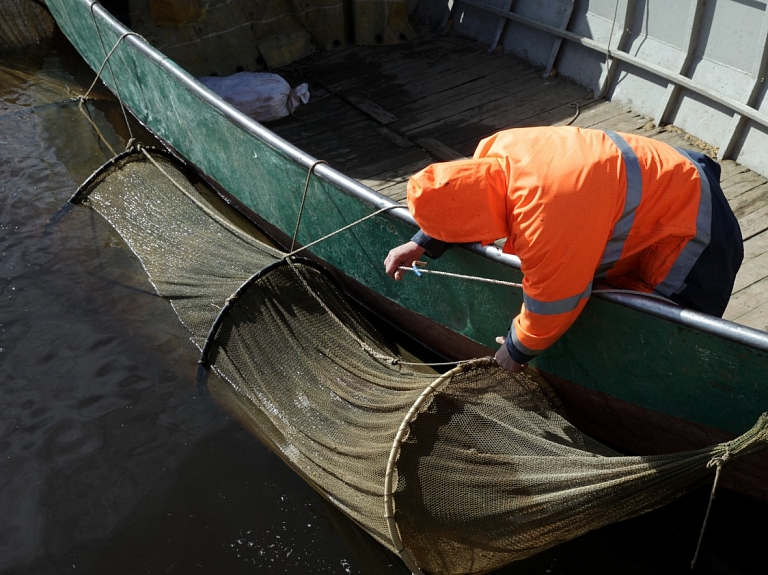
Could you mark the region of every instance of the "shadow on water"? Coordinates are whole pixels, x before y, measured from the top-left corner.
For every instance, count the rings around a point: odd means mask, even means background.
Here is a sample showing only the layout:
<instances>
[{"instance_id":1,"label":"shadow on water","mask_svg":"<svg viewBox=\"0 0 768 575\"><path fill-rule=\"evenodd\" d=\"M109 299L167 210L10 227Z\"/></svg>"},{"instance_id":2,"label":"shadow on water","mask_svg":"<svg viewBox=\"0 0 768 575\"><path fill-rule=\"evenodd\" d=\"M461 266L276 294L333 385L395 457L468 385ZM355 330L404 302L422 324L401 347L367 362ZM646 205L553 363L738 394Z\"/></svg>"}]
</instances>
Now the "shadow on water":
<instances>
[{"instance_id":1,"label":"shadow on water","mask_svg":"<svg viewBox=\"0 0 768 575\"><path fill-rule=\"evenodd\" d=\"M72 98L86 91L94 76L60 37L54 45L3 57L0 69L0 382L0 574L88 573L223 573L362 573L375 575L406 572L400 562L328 504L271 453L198 390L195 384L198 353L168 304L156 295L140 266L115 233L100 217L84 207L60 211L76 188L129 139L118 106L101 90L87 110L109 145L99 138ZM631 574L687 572L706 507L708 490L701 490L663 510L601 530L504 569L502 573L613 573L618 569ZM717 498L696 573L749 574L761 572L757 557L767 529L756 532L746 527L750 503L724 492Z\"/></svg>"}]
</instances>

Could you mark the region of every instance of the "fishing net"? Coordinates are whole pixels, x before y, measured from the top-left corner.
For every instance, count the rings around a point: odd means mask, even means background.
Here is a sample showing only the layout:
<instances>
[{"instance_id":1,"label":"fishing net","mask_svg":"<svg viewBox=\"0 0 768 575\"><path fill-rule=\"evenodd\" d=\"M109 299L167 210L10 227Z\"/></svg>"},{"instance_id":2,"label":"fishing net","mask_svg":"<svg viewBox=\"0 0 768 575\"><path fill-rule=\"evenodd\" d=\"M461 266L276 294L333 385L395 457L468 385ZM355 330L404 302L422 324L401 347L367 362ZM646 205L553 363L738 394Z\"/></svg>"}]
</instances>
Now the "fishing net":
<instances>
[{"instance_id":1,"label":"fishing net","mask_svg":"<svg viewBox=\"0 0 768 575\"><path fill-rule=\"evenodd\" d=\"M766 415L750 432L730 442L693 452L651 457L624 457L581 433L556 412L550 391L526 375L506 372L487 357L462 364L443 374L419 361L396 334L378 329L321 266L306 260L288 258L256 237L254 228L219 198L188 178L168 157L141 151L120 156L85 183L74 199L87 202L113 225L140 259L158 292L169 300L217 377L208 378L211 391L320 493L384 545L398 553L414 573L477 573L489 571L610 523L634 516L668 503L712 477L721 462L765 448L768 437Z\"/></svg>"}]
</instances>

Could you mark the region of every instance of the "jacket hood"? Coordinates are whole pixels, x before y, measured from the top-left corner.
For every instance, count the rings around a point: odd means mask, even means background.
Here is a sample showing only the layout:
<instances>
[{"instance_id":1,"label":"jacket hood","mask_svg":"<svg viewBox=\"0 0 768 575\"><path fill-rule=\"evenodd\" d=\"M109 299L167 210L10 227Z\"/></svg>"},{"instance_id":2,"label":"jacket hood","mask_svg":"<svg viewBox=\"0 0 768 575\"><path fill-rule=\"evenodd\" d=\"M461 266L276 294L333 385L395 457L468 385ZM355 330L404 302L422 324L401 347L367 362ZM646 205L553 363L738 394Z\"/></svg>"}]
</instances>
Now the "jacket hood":
<instances>
[{"instance_id":1,"label":"jacket hood","mask_svg":"<svg viewBox=\"0 0 768 575\"><path fill-rule=\"evenodd\" d=\"M407 189L407 200L410 211L422 230L431 237L448 243L467 243L476 242L489 243L510 234L507 210L508 199L506 174L497 158L480 158L432 164L410 178Z\"/></svg>"}]
</instances>

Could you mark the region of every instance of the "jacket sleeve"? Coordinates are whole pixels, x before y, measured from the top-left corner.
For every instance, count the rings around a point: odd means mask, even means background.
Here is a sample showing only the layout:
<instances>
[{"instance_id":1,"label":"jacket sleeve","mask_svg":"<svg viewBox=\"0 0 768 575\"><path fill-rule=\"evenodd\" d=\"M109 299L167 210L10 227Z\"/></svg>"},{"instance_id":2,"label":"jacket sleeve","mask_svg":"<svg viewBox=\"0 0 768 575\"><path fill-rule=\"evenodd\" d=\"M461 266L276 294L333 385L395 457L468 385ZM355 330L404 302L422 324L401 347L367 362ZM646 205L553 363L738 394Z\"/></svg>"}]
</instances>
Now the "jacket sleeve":
<instances>
[{"instance_id":1,"label":"jacket sleeve","mask_svg":"<svg viewBox=\"0 0 768 575\"><path fill-rule=\"evenodd\" d=\"M568 330L584 308L591 294L594 275L601 259L612 228L611 207L594 201L587 205L579 205L577 195L562 201L528 207L526 214L520 218L511 239L520 259L523 275L523 306L513 322L506 342L512 358L531 359L552 345Z\"/></svg>"},{"instance_id":2,"label":"jacket sleeve","mask_svg":"<svg viewBox=\"0 0 768 575\"><path fill-rule=\"evenodd\" d=\"M426 256L436 259L443 255L451 246L452 244L441 241L431 237L421 230L420 230L410 239L414 242L425 249Z\"/></svg>"}]
</instances>

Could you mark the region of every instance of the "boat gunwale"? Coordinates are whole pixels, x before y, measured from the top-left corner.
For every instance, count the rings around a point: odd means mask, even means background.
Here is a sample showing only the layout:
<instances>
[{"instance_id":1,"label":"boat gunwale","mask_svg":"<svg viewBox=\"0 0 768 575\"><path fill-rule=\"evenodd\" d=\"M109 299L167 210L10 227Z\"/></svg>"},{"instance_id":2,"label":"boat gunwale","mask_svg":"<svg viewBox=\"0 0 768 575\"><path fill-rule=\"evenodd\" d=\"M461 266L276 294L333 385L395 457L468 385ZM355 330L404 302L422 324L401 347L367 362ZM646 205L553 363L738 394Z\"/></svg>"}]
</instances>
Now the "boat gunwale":
<instances>
[{"instance_id":1,"label":"boat gunwale","mask_svg":"<svg viewBox=\"0 0 768 575\"><path fill-rule=\"evenodd\" d=\"M198 97L219 112L234 125L248 134L259 139L302 167L313 169L313 173L346 194L376 209L400 207L404 209L390 209L381 216L398 219L418 229L418 225L405 206L377 192L315 158L276 134L260 123L249 117L206 88L174 61L150 44L144 37L125 26L96 0L79 0L88 5L93 16L98 11L102 22L110 26L121 38L118 42L128 43L145 57L174 77ZM672 302L668 303L641 294L615 293L593 293L593 296L606 301L698 331L762 351L768 352L768 333L727 320L695 311L681 308ZM518 257L504 253L495 246L482 246L478 243L459 246L485 258L512 268L520 269L520 261ZM174 153L179 154L167 140L159 136L164 145L171 147ZM141 122L151 133L155 134L151 127ZM129 106L119 100L137 118Z\"/></svg>"}]
</instances>

